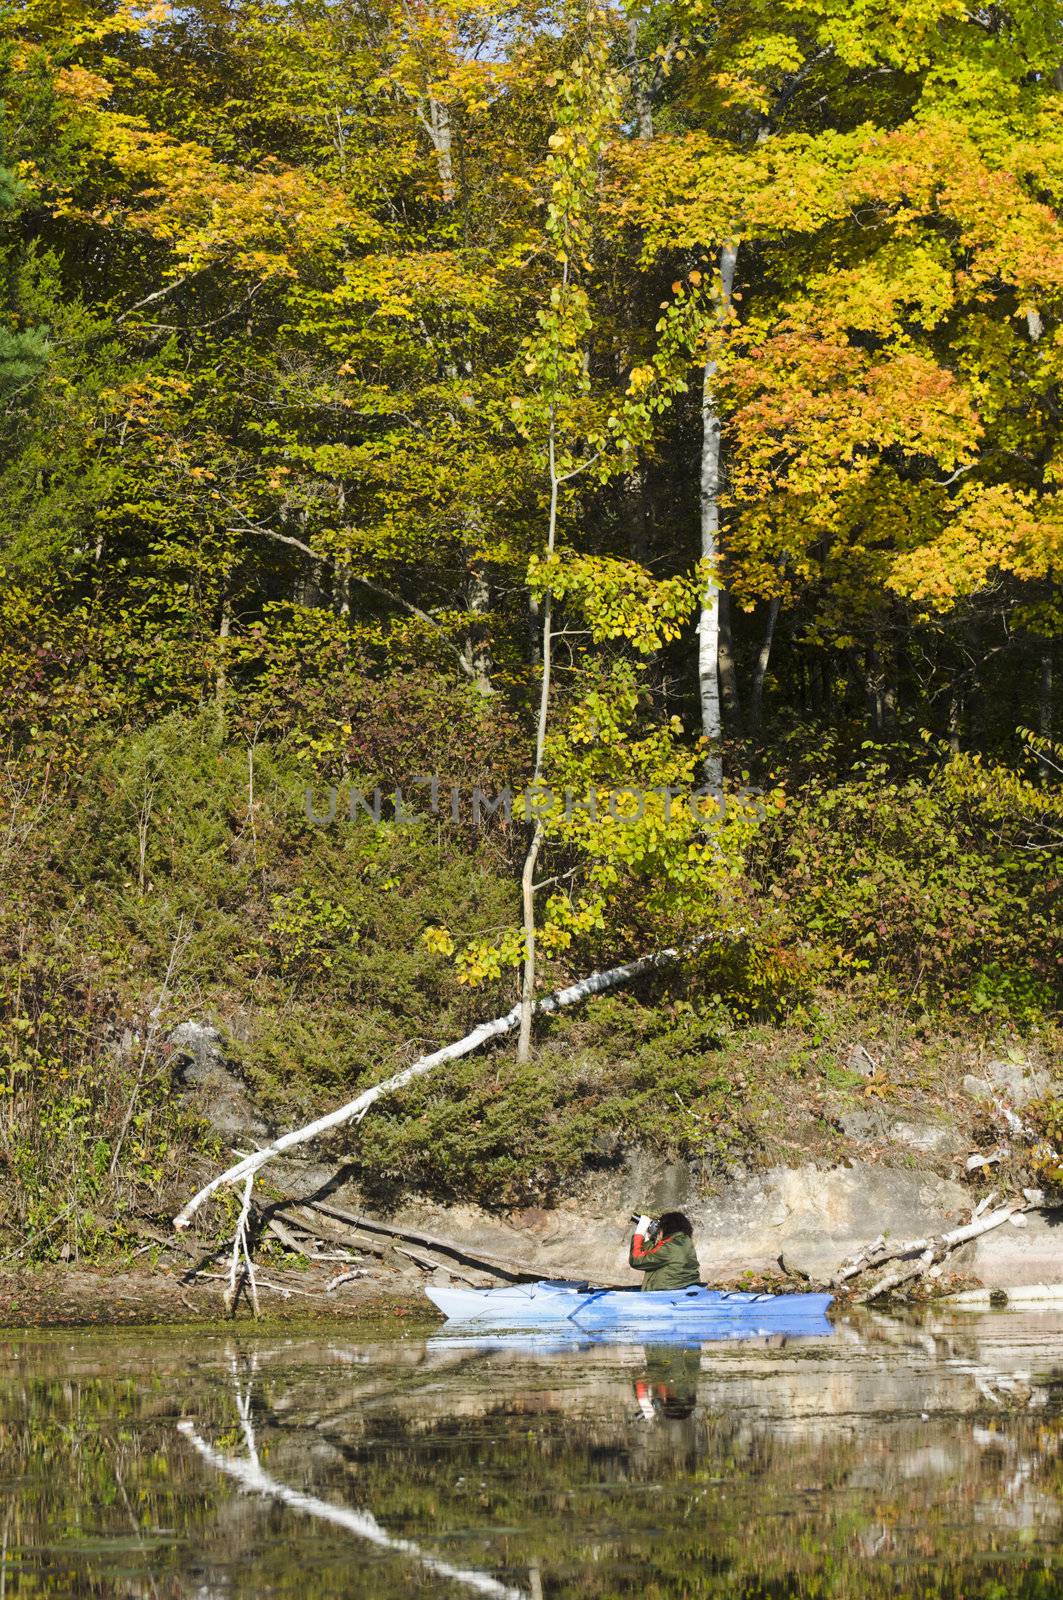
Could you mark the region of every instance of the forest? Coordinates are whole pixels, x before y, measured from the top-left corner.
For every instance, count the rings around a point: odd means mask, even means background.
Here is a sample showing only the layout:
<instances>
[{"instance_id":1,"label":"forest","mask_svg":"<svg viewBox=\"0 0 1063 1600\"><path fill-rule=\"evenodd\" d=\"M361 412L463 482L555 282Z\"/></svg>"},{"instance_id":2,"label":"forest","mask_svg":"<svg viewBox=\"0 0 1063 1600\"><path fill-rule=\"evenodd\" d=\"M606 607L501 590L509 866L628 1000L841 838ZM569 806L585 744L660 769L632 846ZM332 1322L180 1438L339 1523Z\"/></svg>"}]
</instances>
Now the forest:
<instances>
[{"instance_id":1,"label":"forest","mask_svg":"<svg viewBox=\"0 0 1063 1600\"><path fill-rule=\"evenodd\" d=\"M175 1085L174 1025L209 1022L270 1128L305 1120L516 1005L515 1046L475 1057L383 1105L356 1139L363 1184L383 1202L404 1188L498 1207L547 1203L635 1145L698 1160L710 1180L738 1162L840 1154L845 1105L955 1097L972 1050L1052 1052L1059 1042L1063 753L1058 737L1063 546L1063 8L1057 1L650 0L591 8L571 0L27 0L0 10L0 1253L68 1260L126 1248L142 1215L168 1219L229 1145ZM536 1018L535 1002L582 977L662 952L650 974L561 1018ZM1063 1139L1063 1105L1049 1094L1029 1114L1046 1141ZM870 1085L850 1064L854 1038L869 1045Z\"/></svg>"}]
</instances>

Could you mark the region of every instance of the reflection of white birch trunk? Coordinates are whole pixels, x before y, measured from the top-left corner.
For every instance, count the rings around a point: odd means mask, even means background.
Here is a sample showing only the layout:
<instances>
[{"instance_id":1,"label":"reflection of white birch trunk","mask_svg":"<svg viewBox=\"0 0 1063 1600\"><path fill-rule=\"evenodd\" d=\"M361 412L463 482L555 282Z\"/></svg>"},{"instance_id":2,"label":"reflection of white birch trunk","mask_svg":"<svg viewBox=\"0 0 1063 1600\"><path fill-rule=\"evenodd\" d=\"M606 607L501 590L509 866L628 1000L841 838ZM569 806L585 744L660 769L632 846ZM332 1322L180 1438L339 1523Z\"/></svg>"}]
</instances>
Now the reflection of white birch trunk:
<instances>
[{"instance_id":1,"label":"reflection of white birch trunk","mask_svg":"<svg viewBox=\"0 0 1063 1600\"><path fill-rule=\"evenodd\" d=\"M521 1024L523 1006L519 1003L503 1016L481 1024L463 1039L421 1058L402 1071L368 1089L346 1105L280 1137L241 1160L211 1180L188 1203L173 1223L177 1229L187 1227L197 1209L221 1187L241 1183L271 1160L349 1122L359 1122L375 1102L442 1065L472 1053L493 1040L511 1033ZM576 1004L654 970L680 957L680 950L667 949L592 975L535 1003L534 1012L545 1015Z\"/></svg>"},{"instance_id":2,"label":"reflection of white birch trunk","mask_svg":"<svg viewBox=\"0 0 1063 1600\"><path fill-rule=\"evenodd\" d=\"M501 1600L527 1600L524 1592L506 1585L479 1570L455 1567L427 1552L414 1542L389 1535L370 1512L351 1510L289 1487L270 1476L260 1464L248 1401L238 1397L242 1429L248 1452L246 1459L234 1458L219 1451L202 1438L191 1421L183 1420L177 1424L178 1430L208 1464L236 1481L245 1492L263 1495L293 1509L348 1532L380 1548L415 1560L437 1577L461 1584L477 1593Z\"/></svg>"},{"instance_id":3,"label":"reflection of white birch trunk","mask_svg":"<svg viewBox=\"0 0 1063 1600\"><path fill-rule=\"evenodd\" d=\"M715 795L722 795L723 769L720 742L723 733L720 694L720 528L719 499L721 484L721 420L715 383L718 364L710 360L705 365L702 401L702 444L700 486L701 557L710 565L701 607L698 628L699 641L698 668L702 731L709 745L704 767L707 784ZM737 258L737 245L725 245L720 252L720 321L724 321L730 309Z\"/></svg>"}]
</instances>

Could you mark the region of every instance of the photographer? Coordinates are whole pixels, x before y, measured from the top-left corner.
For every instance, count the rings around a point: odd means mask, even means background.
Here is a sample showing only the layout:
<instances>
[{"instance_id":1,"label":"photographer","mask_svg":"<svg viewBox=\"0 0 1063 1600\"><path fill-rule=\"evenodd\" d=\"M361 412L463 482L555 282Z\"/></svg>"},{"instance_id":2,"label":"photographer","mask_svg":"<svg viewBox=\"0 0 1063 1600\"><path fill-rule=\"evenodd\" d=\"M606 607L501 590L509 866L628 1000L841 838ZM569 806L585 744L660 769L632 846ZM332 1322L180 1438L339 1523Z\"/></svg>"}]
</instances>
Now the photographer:
<instances>
[{"instance_id":1,"label":"photographer","mask_svg":"<svg viewBox=\"0 0 1063 1600\"><path fill-rule=\"evenodd\" d=\"M635 1227L629 1251L629 1266L645 1274L641 1287L645 1291L675 1290L697 1285L700 1281L700 1267L692 1239L692 1224L684 1214L670 1210L656 1221L645 1215L632 1216Z\"/></svg>"}]
</instances>

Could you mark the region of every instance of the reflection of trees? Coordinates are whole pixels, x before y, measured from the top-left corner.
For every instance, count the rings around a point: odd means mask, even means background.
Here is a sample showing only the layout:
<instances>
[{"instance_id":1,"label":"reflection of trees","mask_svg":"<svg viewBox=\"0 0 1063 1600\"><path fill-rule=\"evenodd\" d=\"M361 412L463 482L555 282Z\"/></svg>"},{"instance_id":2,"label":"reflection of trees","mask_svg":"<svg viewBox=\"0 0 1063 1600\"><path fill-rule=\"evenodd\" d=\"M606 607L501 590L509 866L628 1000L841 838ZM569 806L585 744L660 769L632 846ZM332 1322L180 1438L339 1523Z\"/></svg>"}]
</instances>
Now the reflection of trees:
<instances>
[{"instance_id":1,"label":"reflection of trees","mask_svg":"<svg viewBox=\"0 0 1063 1600\"><path fill-rule=\"evenodd\" d=\"M180 1421L178 1428L206 1462L238 1483L244 1491L262 1495L298 1512L364 1540L375 1547L415 1561L433 1575L451 1581L475 1593L494 1597L498 1600L527 1600L523 1593L479 1571L456 1567L433 1555L413 1541L391 1536L370 1512L353 1510L289 1487L265 1471L259 1457L252 1414L250 1381L244 1388L234 1368L235 1397L245 1451L241 1457L217 1450L203 1439L189 1420Z\"/></svg>"},{"instance_id":2,"label":"reflection of trees","mask_svg":"<svg viewBox=\"0 0 1063 1600\"><path fill-rule=\"evenodd\" d=\"M434 1349L417 1341L327 1347L316 1337L254 1340L255 1360L208 1338L138 1346L105 1340L93 1348L96 1371L64 1341L0 1370L0 1534L7 1517L7 1600L37 1595L175 1600L260 1600L264 1594L320 1600L346 1595L398 1600L419 1591L438 1600L476 1592L441 1569L516 1583L547 1600L724 1600L894 1600L898 1593L977 1599L1058 1600L1063 1474L1063 1384L1023 1380L1030 1352L1016 1335L1014 1357L967 1325L882 1321L824 1350L703 1350L694 1413L681 1420L635 1421L633 1382L655 1369L642 1349L581 1351L575 1359ZM244 1482L199 1447L262 1476ZM192 1420L182 1444L174 1432L182 1415Z\"/></svg>"}]
</instances>

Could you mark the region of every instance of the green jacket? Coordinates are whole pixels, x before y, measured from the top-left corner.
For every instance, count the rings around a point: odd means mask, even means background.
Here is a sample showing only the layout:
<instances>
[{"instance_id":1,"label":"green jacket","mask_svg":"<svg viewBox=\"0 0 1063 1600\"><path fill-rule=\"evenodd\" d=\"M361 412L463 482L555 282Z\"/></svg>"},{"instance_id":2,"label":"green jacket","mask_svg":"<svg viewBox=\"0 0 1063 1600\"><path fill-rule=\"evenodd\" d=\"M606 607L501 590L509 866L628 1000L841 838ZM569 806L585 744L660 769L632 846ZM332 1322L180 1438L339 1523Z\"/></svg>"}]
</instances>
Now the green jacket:
<instances>
[{"instance_id":1,"label":"green jacket","mask_svg":"<svg viewBox=\"0 0 1063 1600\"><path fill-rule=\"evenodd\" d=\"M629 1256L629 1266L645 1274L641 1289L648 1291L673 1290L698 1285L701 1277L700 1267L692 1240L686 1233L677 1233L646 1248L640 1234L633 1235Z\"/></svg>"}]
</instances>

